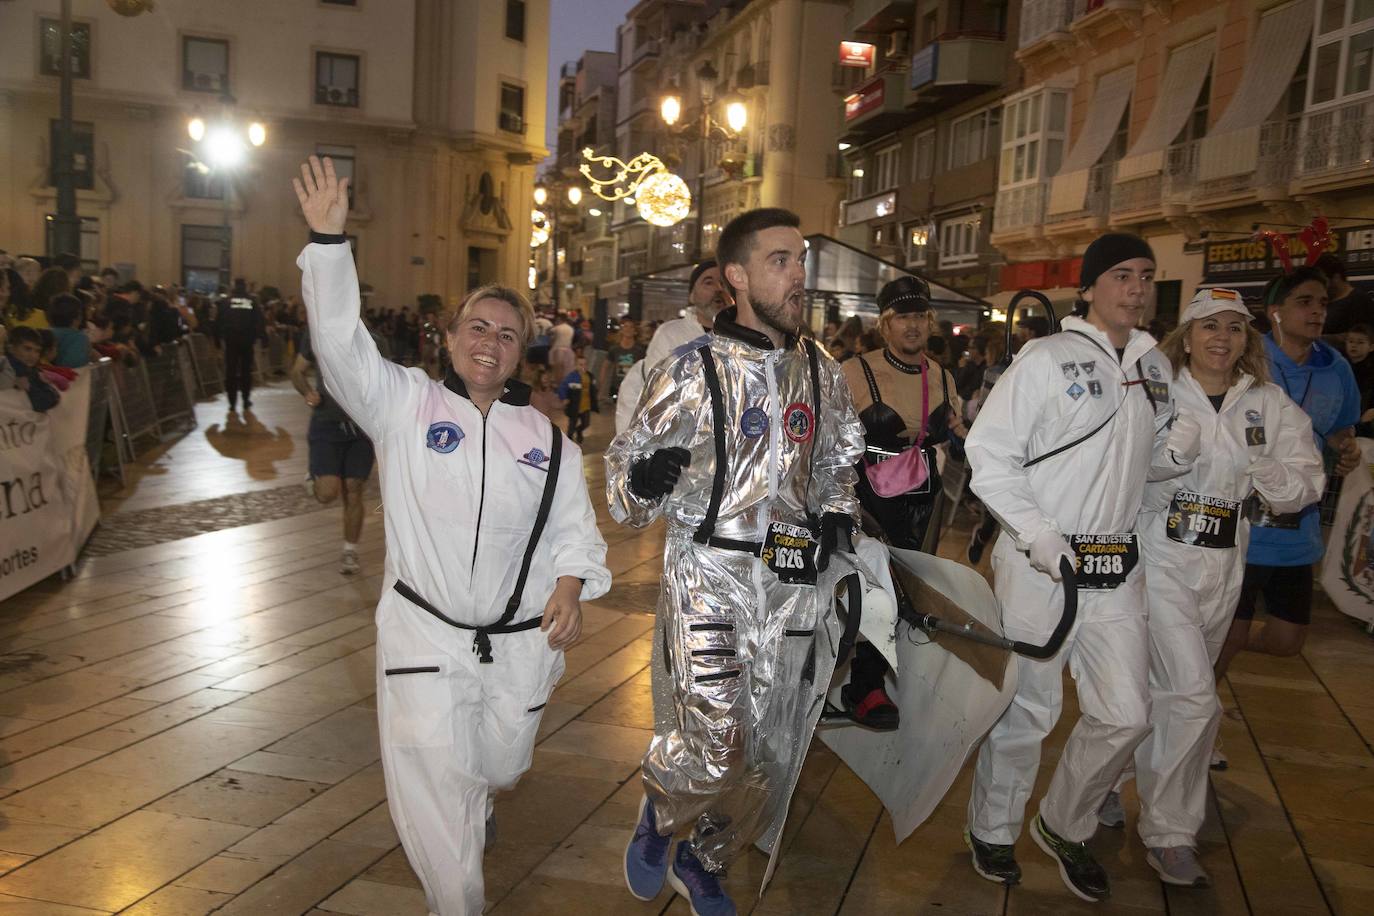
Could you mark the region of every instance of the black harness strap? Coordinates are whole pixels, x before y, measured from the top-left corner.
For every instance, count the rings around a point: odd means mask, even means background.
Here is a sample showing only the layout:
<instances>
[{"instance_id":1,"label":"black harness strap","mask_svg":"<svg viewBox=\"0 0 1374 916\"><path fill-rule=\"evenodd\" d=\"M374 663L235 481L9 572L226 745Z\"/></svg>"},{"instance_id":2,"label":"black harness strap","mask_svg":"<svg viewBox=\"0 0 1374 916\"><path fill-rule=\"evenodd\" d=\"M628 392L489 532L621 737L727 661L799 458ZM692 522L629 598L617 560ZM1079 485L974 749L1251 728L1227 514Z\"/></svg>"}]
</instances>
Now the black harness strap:
<instances>
[{"instance_id":1,"label":"black harness strap","mask_svg":"<svg viewBox=\"0 0 1374 916\"><path fill-rule=\"evenodd\" d=\"M706 513L693 538L697 543L706 544L713 536L722 500L727 472L728 457L725 430L726 419L722 392L715 362L709 343L700 347L697 352L701 356L705 378L711 401L716 464L711 494Z\"/></svg>"},{"instance_id":2,"label":"black harness strap","mask_svg":"<svg viewBox=\"0 0 1374 916\"><path fill-rule=\"evenodd\" d=\"M871 401L876 404L883 403L875 378L870 366L861 354L857 356L863 370L870 393Z\"/></svg>"},{"instance_id":3,"label":"black harness strap","mask_svg":"<svg viewBox=\"0 0 1374 916\"><path fill-rule=\"evenodd\" d=\"M490 635L525 631L539 626L542 621L539 616L517 624L511 623L523 600L523 594L534 555L551 511L561 462L563 433L554 426L552 440L551 455L540 503L513 592L507 603L503 614L493 625L477 626L456 621L446 615L399 579L393 585L394 590L413 604L446 623L457 628L474 631L474 650L479 656L479 661L485 664L493 662Z\"/></svg>"}]
</instances>

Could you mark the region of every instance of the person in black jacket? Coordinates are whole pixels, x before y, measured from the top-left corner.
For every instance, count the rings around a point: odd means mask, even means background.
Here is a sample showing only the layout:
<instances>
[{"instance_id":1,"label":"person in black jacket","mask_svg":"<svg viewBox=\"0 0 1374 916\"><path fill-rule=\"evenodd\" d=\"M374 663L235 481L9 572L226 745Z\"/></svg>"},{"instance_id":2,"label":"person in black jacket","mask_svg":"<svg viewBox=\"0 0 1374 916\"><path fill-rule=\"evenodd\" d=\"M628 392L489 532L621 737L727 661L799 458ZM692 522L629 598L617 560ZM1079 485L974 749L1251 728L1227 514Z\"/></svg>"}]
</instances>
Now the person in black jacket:
<instances>
[{"instance_id":1,"label":"person in black jacket","mask_svg":"<svg viewBox=\"0 0 1374 916\"><path fill-rule=\"evenodd\" d=\"M8 354L0 359L7 360L15 380L12 386L26 391L32 409L37 412L44 412L56 406L60 399L58 391L41 377L38 367L42 354L42 339L38 330L27 326L18 326L9 331L7 343Z\"/></svg>"},{"instance_id":2,"label":"person in black jacket","mask_svg":"<svg viewBox=\"0 0 1374 916\"><path fill-rule=\"evenodd\" d=\"M215 339L223 350L225 369L225 388L231 412L236 410L238 393L242 393L245 412L251 409L251 397L254 343L259 340L266 341L265 318L257 300L249 293L245 282L240 278L235 280L233 291L230 296L220 301L214 327Z\"/></svg>"}]
</instances>

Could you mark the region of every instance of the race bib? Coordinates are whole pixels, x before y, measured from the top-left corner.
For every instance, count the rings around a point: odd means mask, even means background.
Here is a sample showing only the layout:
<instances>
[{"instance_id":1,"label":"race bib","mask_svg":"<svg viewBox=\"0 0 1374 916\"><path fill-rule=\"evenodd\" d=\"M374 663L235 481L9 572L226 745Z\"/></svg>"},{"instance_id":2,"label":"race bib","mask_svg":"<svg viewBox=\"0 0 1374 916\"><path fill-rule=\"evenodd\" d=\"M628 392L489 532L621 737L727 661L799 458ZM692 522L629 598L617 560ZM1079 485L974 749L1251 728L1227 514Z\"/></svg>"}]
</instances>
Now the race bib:
<instances>
[{"instance_id":1,"label":"race bib","mask_svg":"<svg viewBox=\"0 0 1374 916\"><path fill-rule=\"evenodd\" d=\"M815 585L817 577L817 558L818 543L813 539L811 531L807 528L779 522L771 522L760 557L782 583Z\"/></svg>"},{"instance_id":2,"label":"race bib","mask_svg":"<svg viewBox=\"0 0 1374 916\"><path fill-rule=\"evenodd\" d=\"M1083 590L1113 590L1122 584L1137 564L1139 557L1138 541L1135 534L1119 535L1072 535L1069 540L1076 554L1078 589Z\"/></svg>"},{"instance_id":3,"label":"race bib","mask_svg":"<svg viewBox=\"0 0 1374 916\"><path fill-rule=\"evenodd\" d=\"M1219 549L1236 547L1238 526L1241 510L1241 502L1203 495L1187 491L1178 491L1171 501L1167 523L1167 535L1170 540L1192 546Z\"/></svg>"}]
</instances>

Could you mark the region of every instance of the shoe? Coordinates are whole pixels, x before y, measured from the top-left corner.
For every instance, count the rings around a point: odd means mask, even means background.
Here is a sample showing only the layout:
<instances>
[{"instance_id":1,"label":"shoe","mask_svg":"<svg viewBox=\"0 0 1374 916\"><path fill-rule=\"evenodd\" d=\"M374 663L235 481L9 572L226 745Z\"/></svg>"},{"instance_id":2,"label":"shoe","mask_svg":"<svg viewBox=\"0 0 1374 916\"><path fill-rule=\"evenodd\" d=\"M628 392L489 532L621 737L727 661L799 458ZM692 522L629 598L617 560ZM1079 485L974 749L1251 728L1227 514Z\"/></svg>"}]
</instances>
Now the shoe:
<instances>
[{"instance_id":1,"label":"shoe","mask_svg":"<svg viewBox=\"0 0 1374 916\"><path fill-rule=\"evenodd\" d=\"M1190 847L1148 847L1147 863L1156 871L1163 882L1172 885L1185 887L1204 888L1211 886L1210 877L1198 862L1196 851Z\"/></svg>"},{"instance_id":2,"label":"shoe","mask_svg":"<svg viewBox=\"0 0 1374 916\"><path fill-rule=\"evenodd\" d=\"M1107 899L1110 895L1109 881L1106 874L1087 848L1086 843L1077 843L1066 840L1056 834L1045 825L1041 816L1037 814L1032 824L1032 838L1043 851L1058 862L1060 875L1065 884L1075 895L1088 902L1096 902Z\"/></svg>"},{"instance_id":3,"label":"shoe","mask_svg":"<svg viewBox=\"0 0 1374 916\"><path fill-rule=\"evenodd\" d=\"M1121 829L1125 827L1125 815L1119 792L1110 791L1107 795L1099 808L1097 816L1098 822L1105 827Z\"/></svg>"},{"instance_id":4,"label":"shoe","mask_svg":"<svg viewBox=\"0 0 1374 916\"><path fill-rule=\"evenodd\" d=\"M355 551L346 550L342 552L340 572L345 575L354 575L360 571L360 565Z\"/></svg>"},{"instance_id":5,"label":"shoe","mask_svg":"<svg viewBox=\"0 0 1374 916\"><path fill-rule=\"evenodd\" d=\"M857 702L851 690L851 685L845 685L841 692L841 699L845 709L849 713L856 724L879 731L895 731L900 725L900 712L882 687L875 688Z\"/></svg>"},{"instance_id":6,"label":"shoe","mask_svg":"<svg viewBox=\"0 0 1374 916\"><path fill-rule=\"evenodd\" d=\"M657 897L662 890L668 868L667 854L673 838L658 833L653 807L647 796L641 799L638 823L625 852L624 869L626 883L632 895L639 900L650 901Z\"/></svg>"},{"instance_id":7,"label":"shoe","mask_svg":"<svg viewBox=\"0 0 1374 916\"><path fill-rule=\"evenodd\" d=\"M720 885L718 877L705 868L691 849L687 840L678 842L677 853L667 879L677 892L689 901L692 916L736 916L737 911L733 902Z\"/></svg>"},{"instance_id":8,"label":"shoe","mask_svg":"<svg viewBox=\"0 0 1374 916\"><path fill-rule=\"evenodd\" d=\"M1209 765L1210 769L1217 771L1226 771L1229 767L1229 760L1220 748L1219 744L1214 746L1212 751Z\"/></svg>"},{"instance_id":9,"label":"shoe","mask_svg":"<svg viewBox=\"0 0 1374 916\"><path fill-rule=\"evenodd\" d=\"M484 853L490 850L496 841L496 825L494 813L486 817L484 832Z\"/></svg>"},{"instance_id":10,"label":"shoe","mask_svg":"<svg viewBox=\"0 0 1374 916\"><path fill-rule=\"evenodd\" d=\"M304 481L303 485L306 492L312 499L316 496L315 479L312 475L307 475Z\"/></svg>"},{"instance_id":11,"label":"shoe","mask_svg":"<svg viewBox=\"0 0 1374 916\"><path fill-rule=\"evenodd\" d=\"M970 565L977 566L980 561L987 544L987 540L982 535L981 529L974 531L969 543L967 550L967 558Z\"/></svg>"},{"instance_id":12,"label":"shoe","mask_svg":"<svg viewBox=\"0 0 1374 916\"><path fill-rule=\"evenodd\" d=\"M981 841L966 830L964 834L965 842L972 852L972 862L974 870L985 879L1008 886L1019 884L1022 876L1021 870L1015 858L1014 846L988 843Z\"/></svg>"}]
</instances>

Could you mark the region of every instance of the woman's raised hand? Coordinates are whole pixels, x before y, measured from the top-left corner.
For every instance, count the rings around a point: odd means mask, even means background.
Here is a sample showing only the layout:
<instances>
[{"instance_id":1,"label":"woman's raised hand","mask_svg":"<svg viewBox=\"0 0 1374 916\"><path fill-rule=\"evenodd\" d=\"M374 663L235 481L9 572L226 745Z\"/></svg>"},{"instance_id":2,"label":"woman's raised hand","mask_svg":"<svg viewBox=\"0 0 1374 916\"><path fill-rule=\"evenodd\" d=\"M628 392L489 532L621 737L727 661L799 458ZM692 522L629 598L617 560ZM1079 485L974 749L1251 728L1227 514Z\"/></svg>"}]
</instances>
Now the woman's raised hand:
<instances>
[{"instance_id":1,"label":"woman's raised hand","mask_svg":"<svg viewBox=\"0 0 1374 916\"><path fill-rule=\"evenodd\" d=\"M301 179L293 178L292 183L309 227L318 234L338 235L344 232L348 208L348 191L349 179L338 180L331 158L326 157L322 160L313 154L301 167Z\"/></svg>"}]
</instances>

